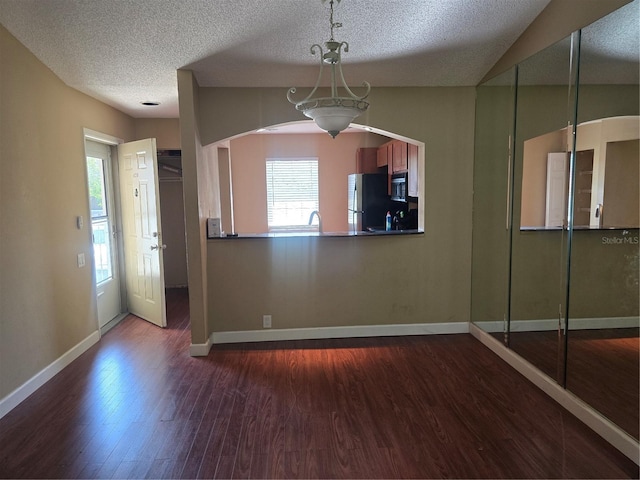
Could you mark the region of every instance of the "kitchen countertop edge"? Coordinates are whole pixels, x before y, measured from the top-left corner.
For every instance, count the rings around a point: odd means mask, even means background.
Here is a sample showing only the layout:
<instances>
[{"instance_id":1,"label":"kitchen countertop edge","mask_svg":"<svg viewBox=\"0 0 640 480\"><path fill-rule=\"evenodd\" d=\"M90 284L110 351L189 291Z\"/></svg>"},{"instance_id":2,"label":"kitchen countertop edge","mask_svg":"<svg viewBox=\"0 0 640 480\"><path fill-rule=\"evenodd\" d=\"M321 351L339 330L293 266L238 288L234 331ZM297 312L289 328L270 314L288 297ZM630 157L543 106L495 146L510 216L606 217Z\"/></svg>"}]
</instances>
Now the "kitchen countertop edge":
<instances>
[{"instance_id":1,"label":"kitchen countertop edge","mask_svg":"<svg viewBox=\"0 0 640 480\"><path fill-rule=\"evenodd\" d=\"M424 234L424 230L399 230L385 231L363 232L305 232L301 233L286 232L255 234L250 234L226 235L218 237L208 237L207 240L226 240L249 239L280 238L298 238L302 237L323 238L365 237L405 236Z\"/></svg>"}]
</instances>

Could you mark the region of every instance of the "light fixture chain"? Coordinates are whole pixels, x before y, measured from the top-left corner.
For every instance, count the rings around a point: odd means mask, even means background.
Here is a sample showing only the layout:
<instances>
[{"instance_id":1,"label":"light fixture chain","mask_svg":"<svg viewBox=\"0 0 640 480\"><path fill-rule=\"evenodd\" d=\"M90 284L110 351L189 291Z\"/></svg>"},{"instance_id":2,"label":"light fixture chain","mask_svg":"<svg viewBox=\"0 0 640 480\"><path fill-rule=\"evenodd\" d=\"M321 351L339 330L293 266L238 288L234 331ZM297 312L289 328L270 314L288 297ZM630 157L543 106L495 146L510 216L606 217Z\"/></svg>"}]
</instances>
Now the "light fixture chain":
<instances>
[{"instance_id":1,"label":"light fixture chain","mask_svg":"<svg viewBox=\"0 0 640 480\"><path fill-rule=\"evenodd\" d=\"M330 41L334 41L334 28L338 28L342 27L342 23L338 22L334 22L334 0L330 0L330 28L331 26L330 33Z\"/></svg>"}]
</instances>

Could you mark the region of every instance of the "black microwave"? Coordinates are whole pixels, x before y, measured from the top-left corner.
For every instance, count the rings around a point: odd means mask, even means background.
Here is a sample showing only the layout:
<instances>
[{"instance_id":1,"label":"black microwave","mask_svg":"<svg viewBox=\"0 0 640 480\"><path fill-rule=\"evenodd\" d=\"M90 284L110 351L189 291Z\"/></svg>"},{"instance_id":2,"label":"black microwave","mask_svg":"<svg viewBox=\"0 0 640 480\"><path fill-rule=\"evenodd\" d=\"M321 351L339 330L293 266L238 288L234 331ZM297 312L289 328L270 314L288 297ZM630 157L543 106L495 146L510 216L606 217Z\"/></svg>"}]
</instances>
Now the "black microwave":
<instances>
[{"instance_id":1,"label":"black microwave","mask_svg":"<svg viewBox=\"0 0 640 480\"><path fill-rule=\"evenodd\" d=\"M408 180L408 176L406 172L404 173L393 174L391 178L391 193L390 198L394 201L407 202L408 192Z\"/></svg>"}]
</instances>

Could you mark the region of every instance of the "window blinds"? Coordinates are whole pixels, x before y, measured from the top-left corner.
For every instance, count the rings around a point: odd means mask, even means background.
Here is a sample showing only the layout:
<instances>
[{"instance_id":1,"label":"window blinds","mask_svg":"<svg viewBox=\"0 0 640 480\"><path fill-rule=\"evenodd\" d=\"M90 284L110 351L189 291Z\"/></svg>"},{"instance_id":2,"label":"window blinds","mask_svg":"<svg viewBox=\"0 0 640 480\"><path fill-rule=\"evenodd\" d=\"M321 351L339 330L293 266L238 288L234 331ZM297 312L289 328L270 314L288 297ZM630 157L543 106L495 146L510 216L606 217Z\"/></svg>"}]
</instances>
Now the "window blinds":
<instances>
[{"instance_id":1,"label":"window blinds","mask_svg":"<svg viewBox=\"0 0 640 480\"><path fill-rule=\"evenodd\" d=\"M318 158L277 159L266 159L267 204L268 224L270 229L301 229L316 228L308 226L309 218L312 212L319 209L318 192Z\"/></svg>"}]
</instances>

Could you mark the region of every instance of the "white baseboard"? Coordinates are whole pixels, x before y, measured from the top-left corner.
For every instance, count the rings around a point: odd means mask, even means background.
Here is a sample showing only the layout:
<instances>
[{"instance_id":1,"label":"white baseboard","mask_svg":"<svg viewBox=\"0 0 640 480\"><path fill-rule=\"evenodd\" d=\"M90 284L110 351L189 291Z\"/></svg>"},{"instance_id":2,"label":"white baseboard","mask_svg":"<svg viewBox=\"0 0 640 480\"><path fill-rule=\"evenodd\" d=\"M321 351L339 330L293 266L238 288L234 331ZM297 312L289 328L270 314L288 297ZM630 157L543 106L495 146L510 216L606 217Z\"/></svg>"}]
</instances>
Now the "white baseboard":
<instances>
[{"instance_id":1,"label":"white baseboard","mask_svg":"<svg viewBox=\"0 0 640 480\"><path fill-rule=\"evenodd\" d=\"M636 328L640 326L640 317L636 316L628 317L613 317L591 318L569 318L569 330L580 330L618 328ZM559 320L554 319L511 320L510 324L510 332L519 332L557 331ZM504 325L503 321L482 321L480 322L475 322L483 331L491 333L504 332Z\"/></svg>"},{"instance_id":2,"label":"white baseboard","mask_svg":"<svg viewBox=\"0 0 640 480\"><path fill-rule=\"evenodd\" d=\"M465 322L450 322L448 323L433 323L386 325L351 326L285 329L270 329L246 331L238 331L216 332L212 333L209 342L215 344L296 340L371 337L420 335L469 333L469 324Z\"/></svg>"},{"instance_id":3,"label":"white baseboard","mask_svg":"<svg viewBox=\"0 0 640 480\"><path fill-rule=\"evenodd\" d=\"M635 463L640 465L640 443L619 427L572 393L563 388L533 365L515 353L489 334L474 324L470 324L469 332L476 338L554 400L584 423Z\"/></svg>"},{"instance_id":4,"label":"white baseboard","mask_svg":"<svg viewBox=\"0 0 640 480\"><path fill-rule=\"evenodd\" d=\"M8 413L58 373L92 346L99 341L100 337L99 331L95 331L61 356L43 369L22 385L0 400L0 419Z\"/></svg>"},{"instance_id":5,"label":"white baseboard","mask_svg":"<svg viewBox=\"0 0 640 480\"><path fill-rule=\"evenodd\" d=\"M207 356L211 348L211 341L207 339L207 342L203 344L191 344L189 352L191 357Z\"/></svg>"}]
</instances>

